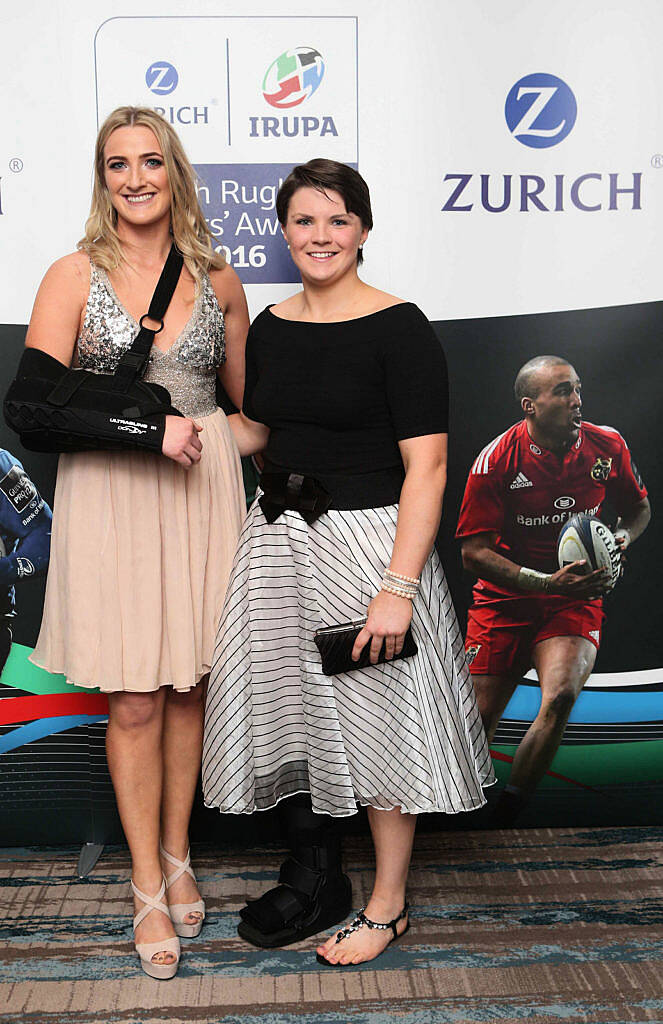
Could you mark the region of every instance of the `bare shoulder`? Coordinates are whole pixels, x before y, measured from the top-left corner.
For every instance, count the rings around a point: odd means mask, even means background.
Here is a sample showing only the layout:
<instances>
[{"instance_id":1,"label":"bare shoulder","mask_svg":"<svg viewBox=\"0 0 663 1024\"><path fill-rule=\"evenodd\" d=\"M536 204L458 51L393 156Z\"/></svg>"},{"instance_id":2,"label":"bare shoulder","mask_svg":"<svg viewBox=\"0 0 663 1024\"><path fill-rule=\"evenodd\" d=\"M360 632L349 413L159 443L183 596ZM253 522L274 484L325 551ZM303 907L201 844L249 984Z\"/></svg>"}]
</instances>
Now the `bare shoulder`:
<instances>
[{"instance_id":1,"label":"bare shoulder","mask_svg":"<svg viewBox=\"0 0 663 1024\"><path fill-rule=\"evenodd\" d=\"M245 303L244 289L238 275L228 263L221 267L209 270L210 282L220 306L224 313L232 306L236 306L238 302Z\"/></svg>"},{"instance_id":2,"label":"bare shoulder","mask_svg":"<svg viewBox=\"0 0 663 1024\"><path fill-rule=\"evenodd\" d=\"M366 304L370 307L369 312L376 312L390 308L394 306L405 304L407 301L397 296L375 288L367 285Z\"/></svg>"},{"instance_id":3,"label":"bare shoulder","mask_svg":"<svg viewBox=\"0 0 663 1024\"><path fill-rule=\"evenodd\" d=\"M90 258L87 253L78 250L57 259L52 265L46 273L59 275L63 278L68 276L73 279L83 280L88 284L90 273Z\"/></svg>"},{"instance_id":4,"label":"bare shoulder","mask_svg":"<svg viewBox=\"0 0 663 1024\"><path fill-rule=\"evenodd\" d=\"M300 291L278 303L274 304L270 307L272 313L278 317L285 319L296 319L301 315L303 291Z\"/></svg>"},{"instance_id":5,"label":"bare shoulder","mask_svg":"<svg viewBox=\"0 0 663 1024\"><path fill-rule=\"evenodd\" d=\"M70 364L74 345L89 292L90 270L90 259L85 253L75 252L56 260L47 271L41 283L35 301L26 338L26 345L47 351L66 365Z\"/></svg>"},{"instance_id":6,"label":"bare shoulder","mask_svg":"<svg viewBox=\"0 0 663 1024\"><path fill-rule=\"evenodd\" d=\"M49 268L44 276L41 288L45 287L48 291L63 290L67 298L86 297L89 289L90 275L90 260L87 254L79 250L57 259Z\"/></svg>"}]
</instances>

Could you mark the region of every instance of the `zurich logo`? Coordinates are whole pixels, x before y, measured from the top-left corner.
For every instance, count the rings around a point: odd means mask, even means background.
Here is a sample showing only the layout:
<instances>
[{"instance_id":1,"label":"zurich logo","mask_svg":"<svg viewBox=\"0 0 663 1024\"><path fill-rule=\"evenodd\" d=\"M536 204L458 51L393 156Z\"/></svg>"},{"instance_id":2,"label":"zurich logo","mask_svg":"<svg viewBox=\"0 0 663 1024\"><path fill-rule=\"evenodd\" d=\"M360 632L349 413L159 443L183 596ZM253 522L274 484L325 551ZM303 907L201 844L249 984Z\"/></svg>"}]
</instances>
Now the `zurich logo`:
<instances>
[{"instance_id":1,"label":"zurich logo","mask_svg":"<svg viewBox=\"0 0 663 1024\"><path fill-rule=\"evenodd\" d=\"M559 496L554 502L554 506L558 509L568 509L574 507L576 503L574 498L570 496Z\"/></svg>"},{"instance_id":2,"label":"zurich logo","mask_svg":"<svg viewBox=\"0 0 663 1024\"><path fill-rule=\"evenodd\" d=\"M147 85L152 92L158 95L167 95L173 92L178 85L179 77L176 68L171 64L165 61L155 61L148 68L145 75L145 80Z\"/></svg>"},{"instance_id":3,"label":"zurich logo","mask_svg":"<svg viewBox=\"0 0 663 1024\"><path fill-rule=\"evenodd\" d=\"M577 103L572 90L561 78L545 73L535 73L523 77L512 87L507 96L505 106L505 116L511 135L521 143L532 148L547 148L560 143L571 131L577 118Z\"/></svg>"}]
</instances>

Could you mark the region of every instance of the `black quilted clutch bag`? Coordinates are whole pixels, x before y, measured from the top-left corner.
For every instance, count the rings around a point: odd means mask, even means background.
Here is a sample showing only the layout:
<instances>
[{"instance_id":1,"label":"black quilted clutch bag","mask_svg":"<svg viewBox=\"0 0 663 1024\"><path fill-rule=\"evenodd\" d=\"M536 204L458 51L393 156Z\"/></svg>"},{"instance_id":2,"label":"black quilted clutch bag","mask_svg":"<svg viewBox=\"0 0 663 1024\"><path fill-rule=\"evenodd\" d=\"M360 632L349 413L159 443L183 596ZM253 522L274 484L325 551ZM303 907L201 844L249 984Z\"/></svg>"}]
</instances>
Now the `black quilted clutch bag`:
<instances>
[{"instance_id":1,"label":"black quilted clutch bag","mask_svg":"<svg viewBox=\"0 0 663 1024\"><path fill-rule=\"evenodd\" d=\"M321 656L323 674L334 675L366 667L370 664L370 641L363 649L358 660L352 660L351 653L357 637L367 620L362 619L316 630L314 640ZM418 649L410 627L408 628L401 651L389 660L394 661L415 655ZM383 644L377 664L387 661Z\"/></svg>"}]
</instances>

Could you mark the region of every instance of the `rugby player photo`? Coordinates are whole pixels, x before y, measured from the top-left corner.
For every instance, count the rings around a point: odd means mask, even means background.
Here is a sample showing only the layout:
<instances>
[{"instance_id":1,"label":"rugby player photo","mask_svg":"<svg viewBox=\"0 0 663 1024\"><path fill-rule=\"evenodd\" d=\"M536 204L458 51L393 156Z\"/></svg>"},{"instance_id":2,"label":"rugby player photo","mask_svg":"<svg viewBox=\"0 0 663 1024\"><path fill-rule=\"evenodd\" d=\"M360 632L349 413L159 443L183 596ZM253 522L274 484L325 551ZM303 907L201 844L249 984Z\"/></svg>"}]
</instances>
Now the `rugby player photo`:
<instances>
[{"instance_id":1,"label":"rugby player photo","mask_svg":"<svg viewBox=\"0 0 663 1024\"><path fill-rule=\"evenodd\" d=\"M512 825L553 761L575 702L593 668L601 639L604 594L615 584L607 568L593 568L591 559L577 559L558 568L558 536L571 517L580 513L580 521L601 516L606 498L618 516L614 532L620 562L630 544L642 534L651 518L647 492L624 439L615 428L582 422L581 382L571 363L558 356L542 355L529 360L517 373L514 392L524 418L489 443L475 459L466 485L456 535L461 540L463 567L477 577L468 616L466 650L484 726L490 743L505 709L523 674L534 666L541 690L541 708L516 750L510 777L494 810L494 825Z\"/></svg>"},{"instance_id":2,"label":"rugby player photo","mask_svg":"<svg viewBox=\"0 0 663 1024\"><path fill-rule=\"evenodd\" d=\"M16 615L15 583L45 574L49 561L52 513L19 461L8 450L0 449L0 675L8 657L12 640L11 624Z\"/></svg>"}]
</instances>

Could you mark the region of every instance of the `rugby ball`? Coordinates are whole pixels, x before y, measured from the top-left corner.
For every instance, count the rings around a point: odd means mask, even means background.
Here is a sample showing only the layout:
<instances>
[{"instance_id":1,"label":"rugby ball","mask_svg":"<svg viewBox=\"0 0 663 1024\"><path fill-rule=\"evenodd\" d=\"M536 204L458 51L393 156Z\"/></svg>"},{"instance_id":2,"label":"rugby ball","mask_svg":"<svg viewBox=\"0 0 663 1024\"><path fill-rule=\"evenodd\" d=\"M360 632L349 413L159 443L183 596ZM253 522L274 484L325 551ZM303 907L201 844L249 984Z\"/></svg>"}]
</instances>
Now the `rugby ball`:
<instances>
[{"instance_id":1,"label":"rugby ball","mask_svg":"<svg viewBox=\"0 0 663 1024\"><path fill-rule=\"evenodd\" d=\"M585 559L588 572L603 568L608 569L610 575L607 589L612 591L621 574L621 554L620 549L610 529L598 517L579 512L570 517L559 533L557 549L559 567L562 568L574 561Z\"/></svg>"},{"instance_id":2,"label":"rugby ball","mask_svg":"<svg viewBox=\"0 0 663 1024\"><path fill-rule=\"evenodd\" d=\"M564 524L557 539L557 561L561 569L566 565L584 558L587 564L586 571L591 572L595 569L607 568L611 574L607 589L612 591L620 577L622 569L621 551L609 527L594 515L588 515L584 512L577 512Z\"/></svg>"}]
</instances>

